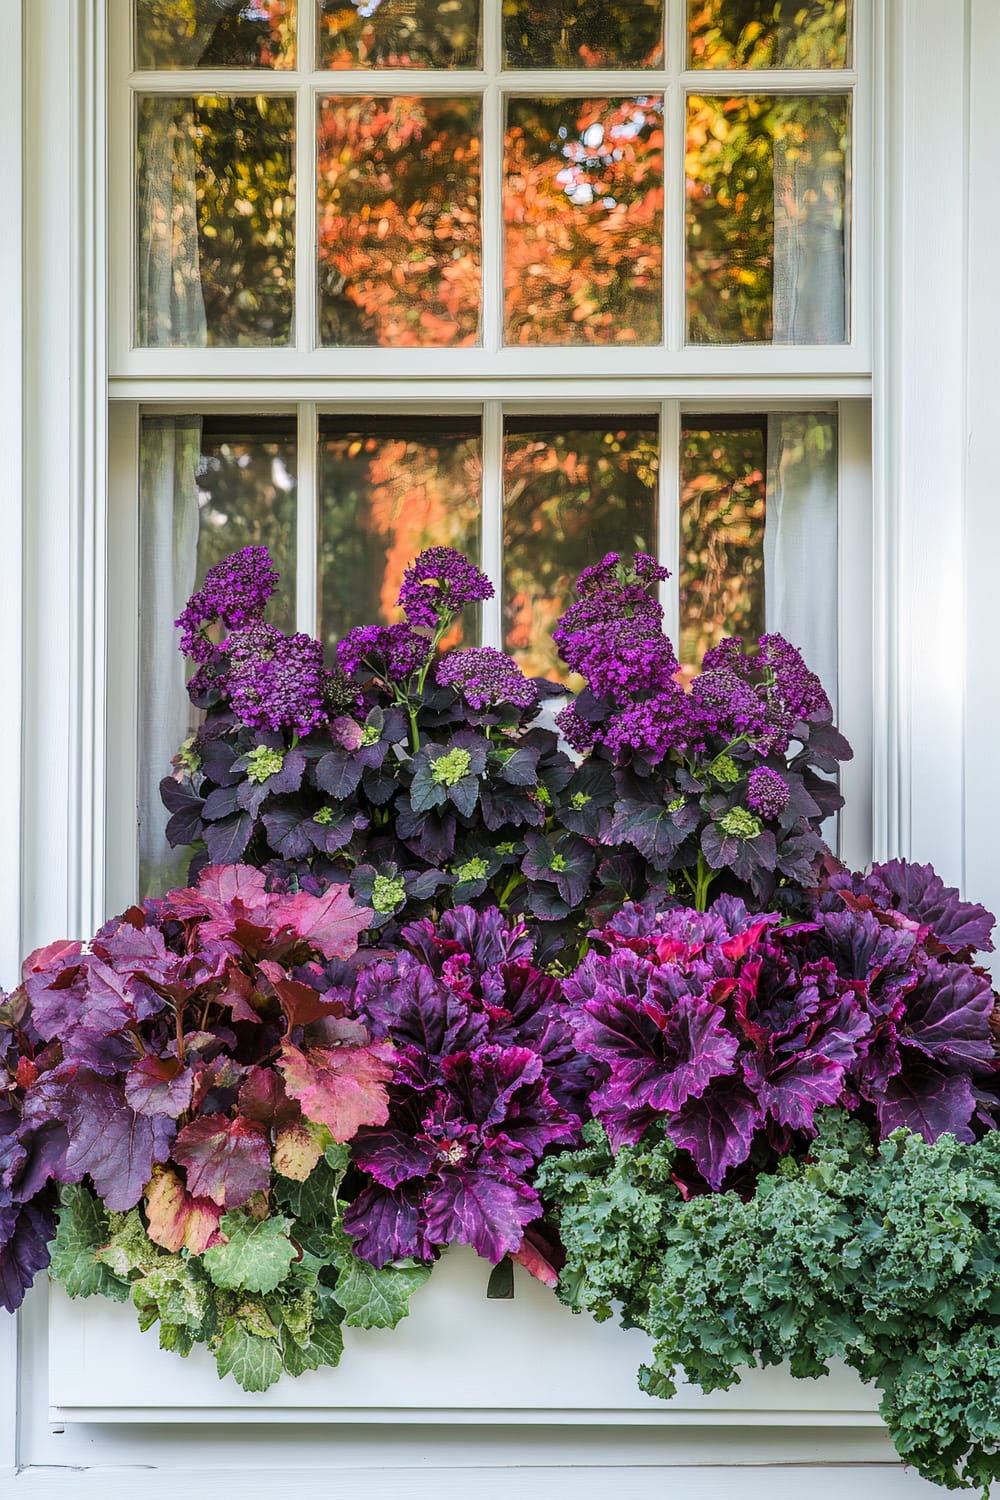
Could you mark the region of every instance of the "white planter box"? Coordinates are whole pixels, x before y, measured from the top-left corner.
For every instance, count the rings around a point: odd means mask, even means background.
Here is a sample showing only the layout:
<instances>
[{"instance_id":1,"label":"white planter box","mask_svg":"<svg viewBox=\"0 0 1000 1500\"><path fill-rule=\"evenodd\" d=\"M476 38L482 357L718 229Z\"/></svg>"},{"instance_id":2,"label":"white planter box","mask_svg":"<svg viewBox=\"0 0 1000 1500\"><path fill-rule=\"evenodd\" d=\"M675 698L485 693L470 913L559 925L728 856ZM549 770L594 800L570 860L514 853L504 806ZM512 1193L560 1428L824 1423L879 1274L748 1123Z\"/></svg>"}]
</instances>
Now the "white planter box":
<instances>
[{"instance_id":1,"label":"white planter box","mask_svg":"<svg viewBox=\"0 0 1000 1500\"><path fill-rule=\"evenodd\" d=\"M393 1331L346 1330L342 1365L281 1380L266 1393L248 1396L229 1378L219 1381L212 1356L198 1345L186 1360L160 1350L156 1328L140 1333L133 1308L98 1297L71 1302L57 1285L50 1288L49 1389L50 1420L57 1422L341 1422L591 1424L634 1426L688 1425L878 1427L875 1396L845 1367L821 1381L796 1381L784 1369L753 1372L731 1392L709 1395L683 1385L671 1403L652 1399L638 1389L635 1373L651 1347L644 1334L573 1314L518 1266L514 1301L486 1300L487 1265L466 1248L451 1249L425 1286L413 1296L410 1315Z\"/></svg>"}]
</instances>

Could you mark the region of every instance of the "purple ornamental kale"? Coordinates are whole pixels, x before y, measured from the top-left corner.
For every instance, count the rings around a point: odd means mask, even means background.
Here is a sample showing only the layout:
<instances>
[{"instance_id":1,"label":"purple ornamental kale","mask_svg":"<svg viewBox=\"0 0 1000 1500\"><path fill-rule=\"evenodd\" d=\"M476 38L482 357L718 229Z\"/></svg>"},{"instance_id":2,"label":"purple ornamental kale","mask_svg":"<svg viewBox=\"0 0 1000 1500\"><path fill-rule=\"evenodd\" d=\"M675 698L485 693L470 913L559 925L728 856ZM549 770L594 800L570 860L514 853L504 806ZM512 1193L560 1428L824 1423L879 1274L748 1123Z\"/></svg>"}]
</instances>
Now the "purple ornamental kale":
<instances>
[{"instance_id":1,"label":"purple ornamental kale","mask_svg":"<svg viewBox=\"0 0 1000 1500\"><path fill-rule=\"evenodd\" d=\"M470 1244L491 1261L520 1250L525 1227L540 1216L540 1204L529 1180L533 1167L550 1145L568 1143L579 1134L579 1110L595 1078L592 1064L577 1051L565 1017L558 983L531 965L532 945L521 923L508 923L499 911L458 907L436 923L421 921L403 930L404 952L361 969L355 989L354 1006L375 1036L391 1036L397 1052L387 1125L361 1131L353 1148L354 1161L372 1179L345 1213L344 1226L355 1237L358 1253L378 1266L407 1255L431 1259L436 1247L454 1241Z\"/></svg>"},{"instance_id":2,"label":"purple ornamental kale","mask_svg":"<svg viewBox=\"0 0 1000 1500\"><path fill-rule=\"evenodd\" d=\"M328 719L325 690L328 675L324 667L322 647L318 641L302 633L289 636L272 626L258 622L231 634L227 642L228 664L224 691L236 716L250 728L261 730L289 730L298 735L305 735Z\"/></svg>"},{"instance_id":3,"label":"purple ornamental kale","mask_svg":"<svg viewBox=\"0 0 1000 1500\"><path fill-rule=\"evenodd\" d=\"M430 638L418 633L405 623L389 626L365 626L353 628L337 646L337 656L340 667L349 676L374 674L388 681L403 682L427 663L432 643Z\"/></svg>"},{"instance_id":4,"label":"purple ornamental kale","mask_svg":"<svg viewBox=\"0 0 1000 1500\"><path fill-rule=\"evenodd\" d=\"M531 708L538 700L538 690L510 657L495 648L484 647L450 651L437 666L436 679L439 685L452 687L471 708L482 709L507 704L522 708Z\"/></svg>"},{"instance_id":5,"label":"purple ornamental kale","mask_svg":"<svg viewBox=\"0 0 1000 1500\"><path fill-rule=\"evenodd\" d=\"M202 588L193 595L175 623L183 632L181 647L182 653L203 664L212 658L215 648L204 634L204 627L218 620L229 630L240 629L260 618L268 600L278 586L279 576L265 547L247 547L228 556L208 570Z\"/></svg>"},{"instance_id":6,"label":"purple ornamental kale","mask_svg":"<svg viewBox=\"0 0 1000 1500\"><path fill-rule=\"evenodd\" d=\"M438 546L424 550L405 572L397 603L404 611L411 626L436 629L444 618L458 613L467 604L493 598L494 587L485 575L460 553L448 547Z\"/></svg>"}]
</instances>

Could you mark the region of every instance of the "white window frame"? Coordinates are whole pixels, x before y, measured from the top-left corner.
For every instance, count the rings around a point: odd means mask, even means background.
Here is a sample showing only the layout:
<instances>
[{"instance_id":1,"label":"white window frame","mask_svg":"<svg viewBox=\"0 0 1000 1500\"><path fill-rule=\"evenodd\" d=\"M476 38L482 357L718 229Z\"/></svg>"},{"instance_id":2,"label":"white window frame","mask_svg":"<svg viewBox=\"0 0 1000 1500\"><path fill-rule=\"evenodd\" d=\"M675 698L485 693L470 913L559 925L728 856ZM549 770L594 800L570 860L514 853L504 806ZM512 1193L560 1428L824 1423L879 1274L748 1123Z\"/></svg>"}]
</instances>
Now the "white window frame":
<instances>
[{"instance_id":1,"label":"white window frame","mask_svg":"<svg viewBox=\"0 0 1000 1500\"><path fill-rule=\"evenodd\" d=\"M871 853L931 859L975 898L1000 905L995 843L995 592L992 562L999 541L992 456L1000 301L991 273L999 225L988 193L969 198L965 182L989 180L993 134L981 123L991 120L1000 19L994 0L874 0L878 91L874 383L863 373L838 381L838 399L872 399L874 459L871 663L874 671ZM91 932L106 914L105 854L115 826L104 817L107 760L108 636L135 623L118 601L123 580L107 552L107 400L148 400L146 386L119 374L109 386L102 329L107 248L102 199L105 0L15 0L25 47L9 47L0 107L10 159L5 185L16 203L16 164L23 161L25 255L13 233L0 246L7 299L0 363L4 462L0 470L6 545L0 557L0 607L5 625L0 665L8 714L21 702L20 752L5 764L6 877L16 863L20 878L16 916L0 930L8 986L23 952L58 935ZM423 1432L372 1455L370 1438L307 1442L295 1430L258 1448L256 1431L125 1435L112 1427L53 1431L46 1417L43 1291L19 1320L0 1318L0 1480L17 1500L131 1500L138 1484L150 1500L164 1500L185 1483L192 1494L236 1485L246 1500L269 1500L290 1486L304 1500L330 1496L332 1484L372 1498L508 1493L513 1465L525 1492L552 1490L552 1464L572 1464L572 1492L584 1500L615 1490L642 1499L664 1492L792 1500L806 1479L817 1500L841 1495L846 1462L858 1496L890 1500L924 1491L899 1469L880 1433L719 1433L612 1445L593 1432L530 1441L521 1430L495 1441L473 1432L452 1444ZM813 400L814 380L803 373L766 379L774 399ZM184 406L218 394L212 380L168 377L163 383ZM723 371L696 381L706 399L740 398L740 382ZM637 400L677 394L678 376L635 381ZM294 382L293 399L328 400L329 382L308 376ZM250 406L275 397L271 379L238 383ZM385 400L405 399L406 384L388 379L377 386ZM543 397L545 381L520 386L525 398ZM969 275L982 272L971 309ZM844 579L849 604L856 599L854 579ZM965 632L980 639L966 657ZM451 398L469 395L455 379Z\"/></svg>"},{"instance_id":2,"label":"white window frame","mask_svg":"<svg viewBox=\"0 0 1000 1500\"><path fill-rule=\"evenodd\" d=\"M547 380L638 379L793 376L821 382L831 397L849 393L829 388L836 378L867 377L871 369L872 198L871 163L872 115L872 0L855 0L853 67L844 69L712 71L679 68L686 46L685 5L668 0L667 67L630 72L598 70L502 70L501 0L483 0L483 70L359 70L354 72L314 69L315 26L300 24L295 70L196 69L155 72L131 70L130 0L109 0L109 119L110 372L114 380L209 378L276 381L392 378L397 381ZM465 349L321 348L316 346L315 198L317 100L325 95L354 96L480 94L483 100L482 213L482 347ZM684 161L685 97L688 92L738 94L852 94L848 203L849 341L842 346L685 346ZM134 347L135 264L134 99L141 94L228 93L291 95L296 101L296 216L295 346L275 349L151 349ZM663 310L664 344L656 346L503 347L501 326L503 295L501 164L503 95L624 96L639 90L664 97L665 175Z\"/></svg>"}]
</instances>

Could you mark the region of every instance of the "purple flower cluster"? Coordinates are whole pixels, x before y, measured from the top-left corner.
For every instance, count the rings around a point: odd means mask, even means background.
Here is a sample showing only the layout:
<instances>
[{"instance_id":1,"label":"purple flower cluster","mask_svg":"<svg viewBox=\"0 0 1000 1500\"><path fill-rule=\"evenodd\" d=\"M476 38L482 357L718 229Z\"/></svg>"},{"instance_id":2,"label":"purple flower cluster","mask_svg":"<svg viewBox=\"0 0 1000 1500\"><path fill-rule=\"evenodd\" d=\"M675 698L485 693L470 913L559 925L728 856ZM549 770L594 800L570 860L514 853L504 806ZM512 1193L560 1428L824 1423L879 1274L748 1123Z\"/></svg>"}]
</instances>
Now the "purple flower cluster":
<instances>
[{"instance_id":1,"label":"purple flower cluster","mask_svg":"<svg viewBox=\"0 0 1000 1500\"><path fill-rule=\"evenodd\" d=\"M237 630L260 618L266 604L278 585L279 576L265 547L248 547L230 555L208 570L203 586L190 599L175 623L183 632L181 647L183 654L200 663L209 662L217 648L204 635L205 627L218 621L229 630Z\"/></svg>"},{"instance_id":2,"label":"purple flower cluster","mask_svg":"<svg viewBox=\"0 0 1000 1500\"><path fill-rule=\"evenodd\" d=\"M612 589L623 591L637 586L640 591L648 586L670 578L669 570L659 564L651 555L640 552L634 553L631 563L625 562L617 552L610 552L598 563L583 570L577 581L577 591L581 599Z\"/></svg>"},{"instance_id":3,"label":"purple flower cluster","mask_svg":"<svg viewBox=\"0 0 1000 1500\"><path fill-rule=\"evenodd\" d=\"M373 669L385 680L402 682L426 664L432 642L405 623L389 626L366 626L353 628L337 646L337 656L340 667L349 677L360 671L369 676Z\"/></svg>"},{"instance_id":4,"label":"purple flower cluster","mask_svg":"<svg viewBox=\"0 0 1000 1500\"><path fill-rule=\"evenodd\" d=\"M274 627L259 621L231 635L227 643L228 667L223 690L238 718L250 728L275 731L287 729L299 735L307 734L327 719L326 695L327 673L323 664L322 647L318 641L302 633L288 636Z\"/></svg>"},{"instance_id":5,"label":"purple flower cluster","mask_svg":"<svg viewBox=\"0 0 1000 1500\"><path fill-rule=\"evenodd\" d=\"M788 803L790 794L786 783L778 773L767 767L757 767L751 772L748 782L746 796L746 806L766 820L772 821L778 819Z\"/></svg>"},{"instance_id":6,"label":"purple flower cluster","mask_svg":"<svg viewBox=\"0 0 1000 1500\"><path fill-rule=\"evenodd\" d=\"M436 628L444 617L456 614L467 604L492 598L495 590L488 578L459 552L447 547L432 547L422 552L405 572L398 602L411 625Z\"/></svg>"},{"instance_id":7,"label":"purple flower cluster","mask_svg":"<svg viewBox=\"0 0 1000 1500\"><path fill-rule=\"evenodd\" d=\"M759 652L748 656L740 638L728 638L705 654L702 673L692 685L692 693L712 731L726 739L746 738L760 754L785 753L797 723L830 721L831 705L819 679L806 665L799 651L779 634L761 636Z\"/></svg>"},{"instance_id":8,"label":"purple flower cluster","mask_svg":"<svg viewBox=\"0 0 1000 1500\"><path fill-rule=\"evenodd\" d=\"M485 647L451 651L436 668L436 679L439 685L452 687L471 708L480 709L506 704L528 709L538 701L538 690L509 656L493 648Z\"/></svg>"}]
</instances>

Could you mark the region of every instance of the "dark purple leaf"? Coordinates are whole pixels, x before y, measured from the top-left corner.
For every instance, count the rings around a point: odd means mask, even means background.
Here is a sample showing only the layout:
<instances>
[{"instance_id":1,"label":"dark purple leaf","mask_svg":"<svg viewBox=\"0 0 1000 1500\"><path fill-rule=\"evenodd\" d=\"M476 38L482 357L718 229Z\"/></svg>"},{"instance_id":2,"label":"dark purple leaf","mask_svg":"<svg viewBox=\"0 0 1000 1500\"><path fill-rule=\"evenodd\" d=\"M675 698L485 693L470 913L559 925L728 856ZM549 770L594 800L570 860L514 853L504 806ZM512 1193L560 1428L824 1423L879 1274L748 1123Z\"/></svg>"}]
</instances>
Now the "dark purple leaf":
<instances>
[{"instance_id":1,"label":"dark purple leaf","mask_svg":"<svg viewBox=\"0 0 1000 1500\"><path fill-rule=\"evenodd\" d=\"M346 750L333 750L327 754L317 763L314 774L318 786L336 801L344 802L356 792L365 768L362 762L353 753Z\"/></svg>"},{"instance_id":2,"label":"dark purple leaf","mask_svg":"<svg viewBox=\"0 0 1000 1500\"><path fill-rule=\"evenodd\" d=\"M949 952L993 951L991 935L995 919L983 906L962 900L957 888L947 887L931 866L894 860L874 867L872 872L891 894L895 908L922 925L929 926L937 943Z\"/></svg>"},{"instance_id":3,"label":"dark purple leaf","mask_svg":"<svg viewBox=\"0 0 1000 1500\"><path fill-rule=\"evenodd\" d=\"M883 1137L900 1128L905 1128L932 1144L941 1134L950 1133L961 1141L971 1142L976 1136L970 1126L976 1103L968 1076L949 1073L910 1053L905 1058L902 1070L887 1081L884 1096L876 1101L880 1129Z\"/></svg>"},{"instance_id":4,"label":"dark purple leaf","mask_svg":"<svg viewBox=\"0 0 1000 1500\"><path fill-rule=\"evenodd\" d=\"M413 1257L425 1261L433 1258L434 1246L422 1225L419 1209L419 1188L411 1183L391 1191L376 1184L363 1190L344 1211L343 1229L354 1238L356 1253L377 1268L406 1257Z\"/></svg>"},{"instance_id":5,"label":"dark purple leaf","mask_svg":"<svg viewBox=\"0 0 1000 1500\"><path fill-rule=\"evenodd\" d=\"M252 831L253 820L248 812L241 812L237 815L206 827L204 836L209 856L214 864L234 864L239 861L247 846Z\"/></svg>"},{"instance_id":6,"label":"dark purple leaf","mask_svg":"<svg viewBox=\"0 0 1000 1500\"><path fill-rule=\"evenodd\" d=\"M37 1200L0 1213L0 1306L12 1313L18 1308L38 1272L46 1268L50 1260L48 1247L56 1232L54 1208L46 1201Z\"/></svg>"},{"instance_id":7,"label":"dark purple leaf","mask_svg":"<svg viewBox=\"0 0 1000 1500\"><path fill-rule=\"evenodd\" d=\"M689 1151L699 1171L714 1191L719 1191L728 1170L746 1160L756 1131L763 1121L763 1114L757 1101L743 1083L734 1079L718 1079L699 1098L689 1100L679 1112L666 1120L667 1133L676 1145Z\"/></svg>"},{"instance_id":8,"label":"dark purple leaf","mask_svg":"<svg viewBox=\"0 0 1000 1500\"><path fill-rule=\"evenodd\" d=\"M193 1073L175 1057L163 1058L147 1054L132 1065L125 1078L125 1096L129 1105L139 1114L150 1116L163 1114L175 1119L190 1106L193 1086Z\"/></svg>"},{"instance_id":9,"label":"dark purple leaf","mask_svg":"<svg viewBox=\"0 0 1000 1500\"><path fill-rule=\"evenodd\" d=\"M426 1236L432 1243L443 1245L455 1242L469 1244L486 1259L496 1264L505 1254L518 1250L522 1241L524 1226L540 1216L541 1208L537 1193L524 1182L504 1182L474 1171L442 1173L426 1196Z\"/></svg>"}]
</instances>

